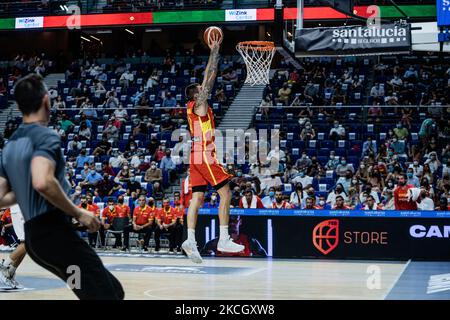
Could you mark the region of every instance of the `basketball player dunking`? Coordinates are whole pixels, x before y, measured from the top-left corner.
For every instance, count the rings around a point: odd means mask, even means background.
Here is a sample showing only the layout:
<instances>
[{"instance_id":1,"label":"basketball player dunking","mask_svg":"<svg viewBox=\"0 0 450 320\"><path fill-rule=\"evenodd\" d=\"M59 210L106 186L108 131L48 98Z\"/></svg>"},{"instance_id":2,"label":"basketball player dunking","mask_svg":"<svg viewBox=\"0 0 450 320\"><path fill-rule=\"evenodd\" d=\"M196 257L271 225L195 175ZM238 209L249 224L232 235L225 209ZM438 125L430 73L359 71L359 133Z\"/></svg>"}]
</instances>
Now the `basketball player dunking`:
<instances>
[{"instance_id":1,"label":"basketball player dunking","mask_svg":"<svg viewBox=\"0 0 450 320\"><path fill-rule=\"evenodd\" d=\"M208 183L216 189L220 197L219 213L220 227L220 233L217 251L235 253L244 250L244 246L234 243L231 239L228 232L231 192L228 184L230 176L223 168L216 158L216 151L214 141L214 115L208 104L208 97L212 90L217 73L219 58L219 52L222 34L218 32L211 32L207 42L211 51L208 63L206 68L202 85L192 84L186 88L187 108L187 115L191 136L193 141L190 158L190 182L192 189L192 198L188 210L187 222L188 228L188 238L181 246L191 260L196 263L201 263L202 259L198 251L195 236L195 230L199 208L202 206Z\"/></svg>"}]
</instances>

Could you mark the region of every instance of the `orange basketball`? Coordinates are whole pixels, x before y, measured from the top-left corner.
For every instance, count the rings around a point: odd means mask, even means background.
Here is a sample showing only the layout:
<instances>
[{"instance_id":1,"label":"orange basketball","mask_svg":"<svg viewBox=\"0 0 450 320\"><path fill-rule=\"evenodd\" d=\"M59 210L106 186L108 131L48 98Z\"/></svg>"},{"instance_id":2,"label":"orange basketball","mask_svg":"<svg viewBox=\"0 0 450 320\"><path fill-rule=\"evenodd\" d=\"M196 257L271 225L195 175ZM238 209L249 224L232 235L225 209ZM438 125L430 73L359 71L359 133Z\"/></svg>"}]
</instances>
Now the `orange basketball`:
<instances>
[{"instance_id":1,"label":"orange basketball","mask_svg":"<svg viewBox=\"0 0 450 320\"><path fill-rule=\"evenodd\" d=\"M218 35L219 37L219 42L222 43L223 37L223 32L220 27L212 26L206 29L203 36L205 43L209 45L211 42L212 36L214 35Z\"/></svg>"}]
</instances>

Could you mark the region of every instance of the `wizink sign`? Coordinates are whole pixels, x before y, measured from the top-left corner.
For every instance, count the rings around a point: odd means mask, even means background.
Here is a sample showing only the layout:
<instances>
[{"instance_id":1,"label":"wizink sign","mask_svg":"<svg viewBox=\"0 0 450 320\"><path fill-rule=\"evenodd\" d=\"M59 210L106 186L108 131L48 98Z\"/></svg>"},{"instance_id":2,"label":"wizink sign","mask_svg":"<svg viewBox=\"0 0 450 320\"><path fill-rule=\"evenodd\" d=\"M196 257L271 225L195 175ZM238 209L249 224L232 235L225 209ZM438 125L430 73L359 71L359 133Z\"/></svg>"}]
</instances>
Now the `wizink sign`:
<instances>
[{"instance_id":1,"label":"wizink sign","mask_svg":"<svg viewBox=\"0 0 450 320\"><path fill-rule=\"evenodd\" d=\"M333 30L332 35L332 42L341 42L353 44L371 43L375 44L380 43L387 43L402 42L407 40L408 31L406 27L396 26L391 27L368 27L344 28L338 28Z\"/></svg>"},{"instance_id":2,"label":"wizink sign","mask_svg":"<svg viewBox=\"0 0 450 320\"><path fill-rule=\"evenodd\" d=\"M38 28L43 28L43 25L44 17L22 17L20 18L16 18L15 23L15 28L18 29Z\"/></svg>"},{"instance_id":3,"label":"wizink sign","mask_svg":"<svg viewBox=\"0 0 450 320\"><path fill-rule=\"evenodd\" d=\"M256 21L257 19L257 10L255 9L240 9L238 10L225 10L225 21Z\"/></svg>"}]
</instances>

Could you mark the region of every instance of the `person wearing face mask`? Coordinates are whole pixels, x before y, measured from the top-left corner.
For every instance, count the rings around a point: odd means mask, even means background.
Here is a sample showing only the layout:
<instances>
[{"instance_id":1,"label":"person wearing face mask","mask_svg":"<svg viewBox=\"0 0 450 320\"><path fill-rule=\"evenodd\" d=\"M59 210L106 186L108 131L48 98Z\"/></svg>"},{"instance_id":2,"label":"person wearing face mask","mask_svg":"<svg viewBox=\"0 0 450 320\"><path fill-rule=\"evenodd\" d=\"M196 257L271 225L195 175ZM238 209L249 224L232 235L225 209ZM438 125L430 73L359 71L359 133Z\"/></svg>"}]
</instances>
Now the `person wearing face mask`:
<instances>
[{"instance_id":1,"label":"person wearing face mask","mask_svg":"<svg viewBox=\"0 0 450 320\"><path fill-rule=\"evenodd\" d=\"M329 138L332 140L345 140L346 131L344 127L338 123L340 122L336 120L335 119L333 127L330 131L329 134Z\"/></svg>"},{"instance_id":2,"label":"person wearing face mask","mask_svg":"<svg viewBox=\"0 0 450 320\"><path fill-rule=\"evenodd\" d=\"M339 183L340 184L337 184L334 190L335 191L331 191L328 196L326 202L328 204L332 207L334 207L336 203L336 199L339 195L340 196L346 201L348 200L347 194L346 194L343 186Z\"/></svg>"},{"instance_id":3,"label":"person wearing face mask","mask_svg":"<svg viewBox=\"0 0 450 320\"><path fill-rule=\"evenodd\" d=\"M264 206L260 198L256 195L254 195L252 190L250 189L246 189L245 193L244 191L244 196L240 198L240 200L238 206L240 208L248 209L249 208L255 209L255 208L259 209L263 209L265 207Z\"/></svg>"},{"instance_id":4,"label":"person wearing face mask","mask_svg":"<svg viewBox=\"0 0 450 320\"><path fill-rule=\"evenodd\" d=\"M423 172L423 166L421 165L420 164L418 160L414 160L412 165L411 163L410 167L413 169L414 176L418 177L422 176Z\"/></svg>"},{"instance_id":5,"label":"person wearing face mask","mask_svg":"<svg viewBox=\"0 0 450 320\"><path fill-rule=\"evenodd\" d=\"M122 168L118 173L116 177L116 180L120 181L122 183L128 183L130 180L131 172L128 164L124 164Z\"/></svg>"},{"instance_id":6,"label":"person wearing face mask","mask_svg":"<svg viewBox=\"0 0 450 320\"><path fill-rule=\"evenodd\" d=\"M413 186L407 184L407 174L402 174L399 179L397 187L394 190L394 202L396 210L417 210L417 205L415 197L412 193Z\"/></svg>"},{"instance_id":7,"label":"person wearing face mask","mask_svg":"<svg viewBox=\"0 0 450 320\"><path fill-rule=\"evenodd\" d=\"M103 134L102 136L102 140L97 144L96 148L93 152L92 155L97 156L101 156L110 155L112 151L112 146L110 142L107 140L109 140L106 134Z\"/></svg>"},{"instance_id":8,"label":"person wearing face mask","mask_svg":"<svg viewBox=\"0 0 450 320\"><path fill-rule=\"evenodd\" d=\"M178 217L175 209L170 206L170 201L168 198L164 198L162 208L158 210L156 218L155 241L155 252L158 252L160 249L160 236L163 234L169 234L169 253L173 253L175 248L176 248L178 252L181 252L181 241L183 229L183 226L177 222Z\"/></svg>"},{"instance_id":9,"label":"person wearing face mask","mask_svg":"<svg viewBox=\"0 0 450 320\"><path fill-rule=\"evenodd\" d=\"M102 239L106 238L103 231L108 230L116 231L113 224L114 219L119 218L130 218L129 214L126 210L122 210L122 208L116 204L114 198L109 198L106 206L103 210L102 215L102 224L103 228L99 231ZM121 233L113 233L115 239L115 243L113 248L118 248L122 247L122 237ZM102 242L104 243L104 239Z\"/></svg>"},{"instance_id":10,"label":"person wearing face mask","mask_svg":"<svg viewBox=\"0 0 450 320\"><path fill-rule=\"evenodd\" d=\"M392 157L395 155L404 155L405 153L405 142L403 141L399 141L399 140L394 134L394 137L392 139L390 145L389 143L388 154L391 158Z\"/></svg>"},{"instance_id":11,"label":"person wearing face mask","mask_svg":"<svg viewBox=\"0 0 450 320\"><path fill-rule=\"evenodd\" d=\"M345 177L347 173L347 171L349 171L353 174L355 171L353 164L349 163L347 163L347 161L345 157L341 157L340 163L336 168L336 174L341 177Z\"/></svg>"},{"instance_id":12,"label":"person wearing face mask","mask_svg":"<svg viewBox=\"0 0 450 320\"><path fill-rule=\"evenodd\" d=\"M291 209L291 206L288 201L287 201L283 199L283 195L281 191L277 190L275 194L275 200L272 204L272 208L275 209Z\"/></svg>"},{"instance_id":13,"label":"person wearing face mask","mask_svg":"<svg viewBox=\"0 0 450 320\"><path fill-rule=\"evenodd\" d=\"M409 167L407 170L407 185L411 185L415 187L415 188L419 188L420 186L420 182L418 178L414 175L414 171L413 168Z\"/></svg>"},{"instance_id":14,"label":"person wearing face mask","mask_svg":"<svg viewBox=\"0 0 450 320\"><path fill-rule=\"evenodd\" d=\"M80 182L80 186L84 189L93 187L97 186L98 183L103 180L103 176L97 172L94 168L91 168L90 171L86 177L84 181Z\"/></svg>"},{"instance_id":15,"label":"person wearing face mask","mask_svg":"<svg viewBox=\"0 0 450 320\"><path fill-rule=\"evenodd\" d=\"M302 156L297 160L295 164L295 168L300 171L305 170L309 167L312 163L311 159L308 157L306 152L302 152Z\"/></svg>"},{"instance_id":16,"label":"person wearing face mask","mask_svg":"<svg viewBox=\"0 0 450 320\"><path fill-rule=\"evenodd\" d=\"M165 150L165 155L162 159L161 162L160 167L163 173L168 175L169 179L169 182L172 183L176 180L176 174L177 176L176 170L176 166L171 156L171 152L170 148Z\"/></svg>"},{"instance_id":17,"label":"person wearing face mask","mask_svg":"<svg viewBox=\"0 0 450 320\"><path fill-rule=\"evenodd\" d=\"M393 131L394 131L395 136L400 140L404 140L408 138L409 134L408 130L406 127L405 128L401 122L397 124Z\"/></svg>"},{"instance_id":18,"label":"person wearing face mask","mask_svg":"<svg viewBox=\"0 0 450 320\"><path fill-rule=\"evenodd\" d=\"M299 208L301 208L303 203L303 199L307 197L306 192L303 191L303 186L301 183L297 183L295 187L295 190L291 193L290 197L290 201L291 206Z\"/></svg>"},{"instance_id":19,"label":"person wearing face mask","mask_svg":"<svg viewBox=\"0 0 450 320\"><path fill-rule=\"evenodd\" d=\"M103 173L103 180L99 181L99 182L96 187L97 187L99 196L102 198L104 197L113 195L114 193L119 191L121 187L119 184L114 182L107 173Z\"/></svg>"},{"instance_id":20,"label":"person wearing face mask","mask_svg":"<svg viewBox=\"0 0 450 320\"><path fill-rule=\"evenodd\" d=\"M157 210L155 206L151 207L152 206L147 205L145 195L140 195L138 199L138 206L134 207L132 224L124 228L123 232L124 240L124 246L121 251L125 251L129 250L129 236L130 232L144 234L144 242L142 247L143 251L148 251L149 241L151 237L152 233L155 229L155 221L157 213Z\"/></svg>"},{"instance_id":21,"label":"person wearing face mask","mask_svg":"<svg viewBox=\"0 0 450 320\"><path fill-rule=\"evenodd\" d=\"M89 174L91 170L89 166L89 163L87 162L85 162L83 168L80 172L81 177L84 181L85 180L88 174Z\"/></svg>"},{"instance_id":22,"label":"person wearing face mask","mask_svg":"<svg viewBox=\"0 0 450 320\"><path fill-rule=\"evenodd\" d=\"M136 178L133 173L132 175L131 173L129 180L127 184L127 195L130 196L137 195L141 194L142 188L141 184L137 181L136 182Z\"/></svg>"},{"instance_id":23,"label":"person wearing face mask","mask_svg":"<svg viewBox=\"0 0 450 320\"><path fill-rule=\"evenodd\" d=\"M441 165L441 163L437 157L437 153L434 151L432 153L431 151L427 160L426 160L424 164L429 166L430 167L430 171L433 173L438 170L438 169Z\"/></svg>"},{"instance_id":24,"label":"person wearing face mask","mask_svg":"<svg viewBox=\"0 0 450 320\"><path fill-rule=\"evenodd\" d=\"M331 151L330 154L329 158L325 166L325 169L328 170L335 170L339 164L340 162L339 157L336 156L334 151Z\"/></svg>"},{"instance_id":25,"label":"person wearing face mask","mask_svg":"<svg viewBox=\"0 0 450 320\"><path fill-rule=\"evenodd\" d=\"M330 207L326 202L326 197L322 195L320 195L319 198L318 202L317 200L317 205L318 209L322 210L326 210L330 209Z\"/></svg>"},{"instance_id":26,"label":"person wearing face mask","mask_svg":"<svg viewBox=\"0 0 450 320\"><path fill-rule=\"evenodd\" d=\"M246 182L247 179L243 176L243 173L241 169L236 169L235 174L236 172L236 176L231 179L231 181L237 185L241 185L241 184Z\"/></svg>"},{"instance_id":27,"label":"person wearing face mask","mask_svg":"<svg viewBox=\"0 0 450 320\"><path fill-rule=\"evenodd\" d=\"M232 192L232 197L230 207L233 208L238 208L240 204L241 196L241 188L238 186L234 187L234 188Z\"/></svg>"},{"instance_id":28,"label":"person wearing face mask","mask_svg":"<svg viewBox=\"0 0 450 320\"><path fill-rule=\"evenodd\" d=\"M75 161L76 163L76 168L82 168L87 164L89 164L90 159L88 155L86 154L86 150L84 150L82 149L77 157Z\"/></svg>"},{"instance_id":29,"label":"person wearing face mask","mask_svg":"<svg viewBox=\"0 0 450 320\"><path fill-rule=\"evenodd\" d=\"M304 143L307 145L308 145L310 140L311 140L315 139L316 135L315 131L312 127L311 123L307 122L305 126L302 130L300 134L300 139L306 142Z\"/></svg>"},{"instance_id":30,"label":"person wearing face mask","mask_svg":"<svg viewBox=\"0 0 450 320\"><path fill-rule=\"evenodd\" d=\"M210 197L210 201L204 204L204 207L207 208L218 208L219 206L219 201L217 192L212 192L211 196Z\"/></svg>"},{"instance_id":31,"label":"person wearing face mask","mask_svg":"<svg viewBox=\"0 0 450 320\"><path fill-rule=\"evenodd\" d=\"M373 139L370 135L364 143L363 142L362 153L364 155L368 155L369 153L370 152L377 153L377 144L376 140L373 140Z\"/></svg>"},{"instance_id":32,"label":"person wearing face mask","mask_svg":"<svg viewBox=\"0 0 450 320\"><path fill-rule=\"evenodd\" d=\"M154 162L151 162L150 168L146 171L144 179L147 182L151 183L158 182L162 182L162 170L158 168L157 167L156 162L152 161Z\"/></svg>"},{"instance_id":33,"label":"person wearing face mask","mask_svg":"<svg viewBox=\"0 0 450 320\"><path fill-rule=\"evenodd\" d=\"M268 195L263 198L262 201L263 204L265 208L272 208L273 203L275 200L275 189L274 187L270 187L269 190Z\"/></svg>"}]
</instances>

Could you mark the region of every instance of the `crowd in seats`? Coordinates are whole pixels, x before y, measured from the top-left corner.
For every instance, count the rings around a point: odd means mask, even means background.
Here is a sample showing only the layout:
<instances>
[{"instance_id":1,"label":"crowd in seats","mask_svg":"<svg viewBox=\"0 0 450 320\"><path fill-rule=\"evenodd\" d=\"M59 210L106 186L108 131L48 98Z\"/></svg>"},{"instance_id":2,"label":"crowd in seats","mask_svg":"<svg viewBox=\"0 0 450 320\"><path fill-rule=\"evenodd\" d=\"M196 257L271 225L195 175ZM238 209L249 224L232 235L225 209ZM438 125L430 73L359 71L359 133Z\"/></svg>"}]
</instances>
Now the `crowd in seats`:
<instances>
[{"instance_id":1,"label":"crowd in seats","mask_svg":"<svg viewBox=\"0 0 450 320\"><path fill-rule=\"evenodd\" d=\"M450 76L450 61L428 56L409 57L382 57L376 65L369 59L327 59L321 58L304 60L300 71L286 68L280 69L266 88L261 105L255 116L255 127L265 129L280 129L281 143L279 157L284 167L277 175L269 177L269 185L261 183L261 187L253 191L260 196L270 197L269 205L275 198L276 190L283 190L284 196L303 200L293 204L304 208L311 197L315 200L314 204L320 208L395 209L395 192L404 174L406 184L418 189L411 207L426 210L446 207L449 200L450 183L449 176L450 161L449 110L447 106ZM367 102L374 106L369 108L351 107L353 89L360 86L360 93L368 92ZM335 95L346 81L348 79L347 94L339 94L338 104ZM326 88L334 85L330 95L326 96ZM398 103L393 103L392 95L396 97ZM249 172L248 179L252 180L254 176ZM362 93L359 104L364 104ZM298 104L296 108L284 107Z\"/></svg>"}]
</instances>

